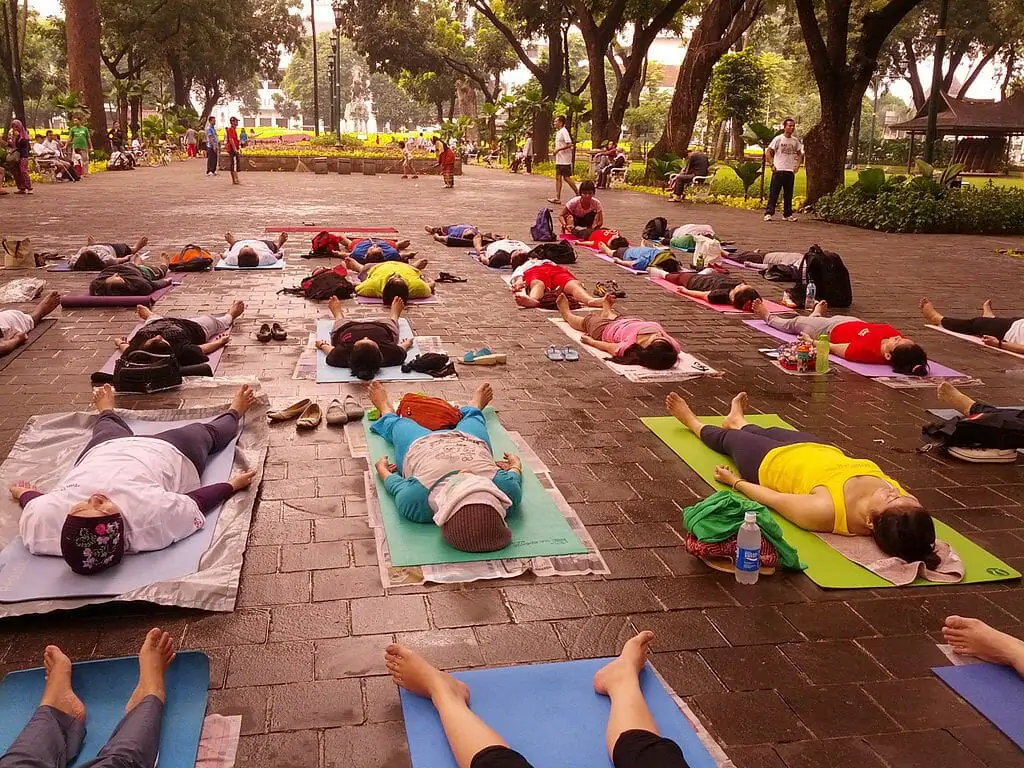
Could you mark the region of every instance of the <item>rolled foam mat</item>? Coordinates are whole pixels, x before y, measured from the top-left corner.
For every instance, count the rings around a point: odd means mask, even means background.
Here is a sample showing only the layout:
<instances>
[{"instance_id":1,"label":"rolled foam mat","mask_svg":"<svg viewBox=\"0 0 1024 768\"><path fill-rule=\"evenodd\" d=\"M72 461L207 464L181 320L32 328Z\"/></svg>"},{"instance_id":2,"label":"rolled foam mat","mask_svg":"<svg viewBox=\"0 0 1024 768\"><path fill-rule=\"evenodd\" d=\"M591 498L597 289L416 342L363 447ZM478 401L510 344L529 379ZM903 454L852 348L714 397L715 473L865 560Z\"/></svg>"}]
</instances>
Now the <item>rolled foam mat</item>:
<instances>
[{"instance_id":1,"label":"rolled foam mat","mask_svg":"<svg viewBox=\"0 0 1024 768\"><path fill-rule=\"evenodd\" d=\"M955 666L932 668L933 672L1017 745L1020 749L1024 750L1024 679L1011 667L980 662Z\"/></svg>"},{"instance_id":2,"label":"rolled foam mat","mask_svg":"<svg viewBox=\"0 0 1024 768\"><path fill-rule=\"evenodd\" d=\"M402 517L376 473L372 472L375 483L389 550L393 565L404 566L483 561L586 553L587 549L573 531L550 495L533 472L523 464L523 494L521 503L509 512L507 519L513 540L509 546L497 552L473 553L454 549L443 541L439 527L432 523L417 523ZM485 408L484 413L494 455L500 457L506 452L516 455L517 449L491 408ZM371 423L365 417L363 422L367 437L371 466L383 455L394 457L393 445L369 431Z\"/></svg>"},{"instance_id":3,"label":"rolled foam mat","mask_svg":"<svg viewBox=\"0 0 1024 768\"><path fill-rule=\"evenodd\" d=\"M68 308L113 307L133 307L140 305L150 307L180 283L173 283L144 296L93 296L87 293L67 294L61 297L61 307Z\"/></svg>"},{"instance_id":4,"label":"rolled foam mat","mask_svg":"<svg viewBox=\"0 0 1024 768\"><path fill-rule=\"evenodd\" d=\"M773 516L782 528L785 539L798 550L800 557L809 567L803 572L818 585L825 588L890 588L894 585L848 559L810 532L801 529L773 511ZM736 468L731 459L704 445L699 438L672 416L641 418L642 422L715 490L729 490L728 486L723 485L714 480L714 467L720 463ZM947 525L935 518L936 537L948 543L960 556L965 568L965 577L959 584L1002 581L1020 578L1021 574ZM765 427L780 427L788 429L794 428L775 414L752 414L745 417L753 424ZM919 579L910 586L956 586ZM702 417L705 424L722 425L722 417Z\"/></svg>"}]
</instances>

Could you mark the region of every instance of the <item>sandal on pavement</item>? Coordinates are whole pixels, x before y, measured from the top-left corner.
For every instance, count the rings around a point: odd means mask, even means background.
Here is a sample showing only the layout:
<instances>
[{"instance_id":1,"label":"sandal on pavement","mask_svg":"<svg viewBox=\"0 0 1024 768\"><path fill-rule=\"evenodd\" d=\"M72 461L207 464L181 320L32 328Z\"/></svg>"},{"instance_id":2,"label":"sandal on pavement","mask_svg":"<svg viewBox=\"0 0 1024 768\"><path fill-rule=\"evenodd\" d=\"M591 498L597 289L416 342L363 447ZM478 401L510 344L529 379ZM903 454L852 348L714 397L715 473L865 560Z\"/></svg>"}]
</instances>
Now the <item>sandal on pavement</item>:
<instances>
[{"instance_id":1,"label":"sandal on pavement","mask_svg":"<svg viewBox=\"0 0 1024 768\"><path fill-rule=\"evenodd\" d=\"M565 359L564 349L551 345L546 349L545 353L547 358L552 361L564 361Z\"/></svg>"},{"instance_id":2,"label":"sandal on pavement","mask_svg":"<svg viewBox=\"0 0 1024 768\"><path fill-rule=\"evenodd\" d=\"M577 349L573 347L564 347L563 350L564 360L571 362L579 361L580 357Z\"/></svg>"},{"instance_id":3,"label":"sandal on pavement","mask_svg":"<svg viewBox=\"0 0 1024 768\"><path fill-rule=\"evenodd\" d=\"M440 272L436 282L445 283L465 283L469 280L457 276L448 272Z\"/></svg>"},{"instance_id":4,"label":"sandal on pavement","mask_svg":"<svg viewBox=\"0 0 1024 768\"><path fill-rule=\"evenodd\" d=\"M303 411L296 424L296 429L314 429L321 423L322 417L322 412L320 406L316 403L312 401Z\"/></svg>"},{"instance_id":5,"label":"sandal on pavement","mask_svg":"<svg viewBox=\"0 0 1024 768\"><path fill-rule=\"evenodd\" d=\"M281 410L273 411L268 412L267 417L269 421L285 421L293 419L299 416L312 404L310 398L305 398Z\"/></svg>"},{"instance_id":6,"label":"sandal on pavement","mask_svg":"<svg viewBox=\"0 0 1024 768\"><path fill-rule=\"evenodd\" d=\"M488 350L485 355L482 351L475 353L467 353L460 362L470 365L479 365L490 366L507 363L507 355L502 353L492 353Z\"/></svg>"},{"instance_id":7,"label":"sandal on pavement","mask_svg":"<svg viewBox=\"0 0 1024 768\"><path fill-rule=\"evenodd\" d=\"M342 403L338 399L333 399L327 409L325 419L328 426L344 426L349 420Z\"/></svg>"},{"instance_id":8,"label":"sandal on pavement","mask_svg":"<svg viewBox=\"0 0 1024 768\"><path fill-rule=\"evenodd\" d=\"M607 285L604 281L600 281L595 284L594 293L595 297L602 298L608 291Z\"/></svg>"},{"instance_id":9,"label":"sandal on pavement","mask_svg":"<svg viewBox=\"0 0 1024 768\"><path fill-rule=\"evenodd\" d=\"M350 422L361 420L365 412L365 410L352 395L347 395L344 401L344 411L346 416Z\"/></svg>"},{"instance_id":10,"label":"sandal on pavement","mask_svg":"<svg viewBox=\"0 0 1024 768\"><path fill-rule=\"evenodd\" d=\"M270 324L264 322L260 327L256 334L256 338L262 343L266 343L270 341L272 337L272 330Z\"/></svg>"},{"instance_id":11,"label":"sandal on pavement","mask_svg":"<svg viewBox=\"0 0 1024 768\"><path fill-rule=\"evenodd\" d=\"M273 340L282 341L287 339L287 332L280 323L274 322L271 328L271 332Z\"/></svg>"}]
</instances>

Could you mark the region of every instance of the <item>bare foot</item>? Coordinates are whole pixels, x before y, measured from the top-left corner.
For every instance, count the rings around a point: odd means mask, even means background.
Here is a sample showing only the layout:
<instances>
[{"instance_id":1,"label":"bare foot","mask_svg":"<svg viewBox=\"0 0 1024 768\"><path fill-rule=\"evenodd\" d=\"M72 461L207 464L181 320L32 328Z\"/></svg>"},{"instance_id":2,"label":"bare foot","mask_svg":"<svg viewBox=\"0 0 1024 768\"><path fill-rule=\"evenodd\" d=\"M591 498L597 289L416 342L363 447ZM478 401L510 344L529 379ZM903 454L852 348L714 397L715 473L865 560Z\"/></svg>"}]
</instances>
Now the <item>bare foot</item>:
<instances>
[{"instance_id":1,"label":"bare foot","mask_svg":"<svg viewBox=\"0 0 1024 768\"><path fill-rule=\"evenodd\" d=\"M56 291L49 291L43 298L38 306L41 316L44 317L57 308L60 304L60 294Z\"/></svg>"},{"instance_id":2,"label":"bare foot","mask_svg":"<svg viewBox=\"0 0 1024 768\"><path fill-rule=\"evenodd\" d=\"M144 236L137 241L134 251L137 253L148 244L148 237Z\"/></svg>"},{"instance_id":3,"label":"bare foot","mask_svg":"<svg viewBox=\"0 0 1024 768\"><path fill-rule=\"evenodd\" d=\"M427 234L437 234L439 233L435 232L435 228L429 226L425 226L424 229Z\"/></svg>"},{"instance_id":4,"label":"bare foot","mask_svg":"<svg viewBox=\"0 0 1024 768\"><path fill-rule=\"evenodd\" d=\"M126 705L125 712L129 712L149 695L155 696L162 702L166 701L165 683L164 681L166 670L174 660L175 654L173 642L169 634L159 628L153 628L148 632L139 652L140 675L138 684Z\"/></svg>"},{"instance_id":5,"label":"bare foot","mask_svg":"<svg viewBox=\"0 0 1024 768\"><path fill-rule=\"evenodd\" d=\"M91 246L96 244L96 240L94 236L90 235L88 235L87 240L87 245Z\"/></svg>"},{"instance_id":6,"label":"bare foot","mask_svg":"<svg viewBox=\"0 0 1024 768\"><path fill-rule=\"evenodd\" d=\"M287 241L289 236L287 232L280 232L278 240L279 246L283 246Z\"/></svg>"},{"instance_id":7,"label":"bare foot","mask_svg":"<svg viewBox=\"0 0 1024 768\"><path fill-rule=\"evenodd\" d=\"M395 296L392 301L390 309L393 316L397 313L400 317L406 307L404 300L400 296Z\"/></svg>"},{"instance_id":8,"label":"bare foot","mask_svg":"<svg viewBox=\"0 0 1024 768\"><path fill-rule=\"evenodd\" d=\"M944 404L951 406L960 413L964 415L969 415L971 408L975 402L972 398L961 392L953 385L949 382L943 381L938 386L937 392L939 400Z\"/></svg>"},{"instance_id":9,"label":"bare foot","mask_svg":"<svg viewBox=\"0 0 1024 768\"><path fill-rule=\"evenodd\" d=\"M943 317L935 308L932 302L929 298L922 298L919 303L919 308L922 314L929 324L934 325L940 325Z\"/></svg>"},{"instance_id":10,"label":"bare foot","mask_svg":"<svg viewBox=\"0 0 1024 768\"><path fill-rule=\"evenodd\" d=\"M227 232L224 234L224 238L229 245L233 245L236 240L235 236L231 232Z\"/></svg>"},{"instance_id":11,"label":"bare foot","mask_svg":"<svg viewBox=\"0 0 1024 768\"><path fill-rule=\"evenodd\" d=\"M240 415L243 415L254 406L257 400L257 396L251 386L246 384L239 389L234 396L230 408Z\"/></svg>"},{"instance_id":12,"label":"bare foot","mask_svg":"<svg viewBox=\"0 0 1024 768\"><path fill-rule=\"evenodd\" d=\"M767 307L766 303L761 299L756 299L751 306L751 310L756 318L766 322L770 316L770 312Z\"/></svg>"},{"instance_id":13,"label":"bare foot","mask_svg":"<svg viewBox=\"0 0 1024 768\"><path fill-rule=\"evenodd\" d=\"M626 642L621 653L618 658L610 662L599 670L594 676L594 688L597 693L609 696L613 689L623 684L637 685L640 674L645 664L649 647L655 636L652 631L643 631Z\"/></svg>"},{"instance_id":14,"label":"bare foot","mask_svg":"<svg viewBox=\"0 0 1024 768\"><path fill-rule=\"evenodd\" d=\"M744 414L748 403L748 396L746 392L740 392L731 400L731 407L729 412L723 421L723 427L727 429L738 429L747 424Z\"/></svg>"},{"instance_id":15,"label":"bare foot","mask_svg":"<svg viewBox=\"0 0 1024 768\"><path fill-rule=\"evenodd\" d=\"M696 416L685 401L678 393L672 392L666 398L665 404L669 413L695 433L699 434L700 430L703 426Z\"/></svg>"},{"instance_id":16,"label":"bare foot","mask_svg":"<svg viewBox=\"0 0 1024 768\"><path fill-rule=\"evenodd\" d=\"M565 294L559 294L556 300L556 306L562 318L565 319L572 314L571 311L569 301Z\"/></svg>"},{"instance_id":17,"label":"bare foot","mask_svg":"<svg viewBox=\"0 0 1024 768\"><path fill-rule=\"evenodd\" d=\"M341 300L336 296L331 296L327 302L329 311L334 319L340 319L343 315L343 310Z\"/></svg>"},{"instance_id":18,"label":"bare foot","mask_svg":"<svg viewBox=\"0 0 1024 768\"><path fill-rule=\"evenodd\" d=\"M821 300L816 303L810 315L812 317L820 317L824 316L828 309L827 301Z\"/></svg>"},{"instance_id":19,"label":"bare foot","mask_svg":"<svg viewBox=\"0 0 1024 768\"><path fill-rule=\"evenodd\" d=\"M370 382L368 389L368 394L371 402L379 411L382 415L392 413L393 409L386 391L382 383L375 380Z\"/></svg>"},{"instance_id":20,"label":"bare foot","mask_svg":"<svg viewBox=\"0 0 1024 768\"><path fill-rule=\"evenodd\" d=\"M396 249L400 251L404 250L411 245L411 240L406 239L399 241L396 245ZM411 256L416 254L408 254Z\"/></svg>"},{"instance_id":21,"label":"bare foot","mask_svg":"<svg viewBox=\"0 0 1024 768\"><path fill-rule=\"evenodd\" d=\"M114 388L109 384L104 384L93 389L93 403L98 413L114 410L116 400Z\"/></svg>"},{"instance_id":22,"label":"bare foot","mask_svg":"<svg viewBox=\"0 0 1024 768\"><path fill-rule=\"evenodd\" d=\"M493 398L493 391L491 385L487 383L482 383L476 390L471 401L474 406L481 410L489 404Z\"/></svg>"},{"instance_id":23,"label":"bare foot","mask_svg":"<svg viewBox=\"0 0 1024 768\"><path fill-rule=\"evenodd\" d=\"M135 307L136 314L143 320L148 320L154 313L150 308L140 304Z\"/></svg>"},{"instance_id":24,"label":"bare foot","mask_svg":"<svg viewBox=\"0 0 1024 768\"><path fill-rule=\"evenodd\" d=\"M541 305L539 301L527 295L520 293L516 293L514 296L515 303L521 307L530 308L535 308Z\"/></svg>"},{"instance_id":25,"label":"bare foot","mask_svg":"<svg viewBox=\"0 0 1024 768\"><path fill-rule=\"evenodd\" d=\"M46 673L46 683L40 703L43 706L50 706L79 720L84 720L86 716L86 710L83 703L74 692L72 686L72 663L69 657L58 647L54 645L49 645L44 649L43 662Z\"/></svg>"},{"instance_id":26,"label":"bare foot","mask_svg":"<svg viewBox=\"0 0 1024 768\"><path fill-rule=\"evenodd\" d=\"M986 300L983 302L982 309L983 317L995 317L993 305L991 300Z\"/></svg>"},{"instance_id":27,"label":"bare foot","mask_svg":"<svg viewBox=\"0 0 1024 768\"><path fill-rule=\"evenodd\" d=\"M236 300L229 306L228 314L234 319L236 319L243 314L245 307L245 303L240 300Z\"/></svg>"},{"instance_id":28,"label":"bare foot","mask_svg":"<svg viewBox=\"0 0 1024 768\"><path fill-rule=\"evenodd\" d=\"M470 700L470 690L465 684L433 666L418 654L401 644L393 643L388 645L385 651L385 659L388 670L396 684L412 693L433 700L438 696L453 695L468 704Z\"/></svg>"},{"instance_id":29,"label":"bare foot","mask_svg":"<svg viewBox=\"0 0 1024 768\"><path fill-rule=\"evenodd\" d=\"M612 309L617 299L616 295L613 293L607 293L602 297L602 306L608 310Z\"/></svg>"},{"instance_id":30,"label":"bare foot","mask_svg":"<svg viewBox=\"0 0 1024 768\"><path fill-rule=\"evenodd\" d=\"M1016 666L1024 661L1024 641L997 630L976 618L967 618L953 615L946 618L942 631L945 639L957 654L970 655L991 663Z\"/></svg>"}]
</instances>

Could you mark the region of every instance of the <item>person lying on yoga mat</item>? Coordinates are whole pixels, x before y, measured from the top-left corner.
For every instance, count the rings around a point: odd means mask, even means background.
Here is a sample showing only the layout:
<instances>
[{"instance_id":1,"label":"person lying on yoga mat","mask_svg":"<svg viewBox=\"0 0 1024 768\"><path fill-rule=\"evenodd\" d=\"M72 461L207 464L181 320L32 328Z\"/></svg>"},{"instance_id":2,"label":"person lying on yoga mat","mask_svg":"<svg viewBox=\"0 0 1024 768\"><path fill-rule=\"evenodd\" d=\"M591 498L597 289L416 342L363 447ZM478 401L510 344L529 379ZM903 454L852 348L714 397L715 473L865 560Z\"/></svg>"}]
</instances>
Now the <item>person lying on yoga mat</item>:
<instances>
[{"instance_id":1,"label":"person lying on yoga mat","mask_svg":"<svg viewBox=\"0 0 1024 768\"><path fill-rule=\"evenodd\" d=\"M494 268L499 268L509 266L517 266L525 261L532 249L529 245L521 241L509 239L500 239L487 245L482 252L477 250L477 258L481 263Z\"/></svg>"},{"instance_id":2,"label":"person lying on yoga mat","mask_svg":"<svg viewBox=\"0 0 1024 768\"><path fill-rule=\"evenodd\" d=\"M361 264L388 261L408 261L415 253L401 253L410 246L411 241L407 239L400 241L374 237L360 238L350 238L340 235L340 243L346 250L339 255L346 256Z\"/></svg>"},{"instance_id":3,"label":"person lying on yoga mat","mask_svg":"<svg viewBox=\"0 0 1024 768\"><path fill-rule=\"evenodd\" d=\"M580 342L612 355L611 362L624 365L639 365L656 370L671 369L677 361L681 346L660 324L629 316L620 316L612 309L616 298L612 293L605 293L601 312L590 312L577 315L570 310L569 302L563 293L557 298L556 305L564 321L583 334Z\"/></svg>"},{"instance_id":4,"label":"person lying on yoga mat","mask_svg":"<svg viewBox=\"0 0 1024 768\"><path fill-rule=\"evenodd\" d=\"M89 294L95 296L146 296L171 284L171 280L168 276L168 267L164 264L146 264L124 263L105 267L96 278L91 281L89 287Z\"/></svg>"},{"instance_id":5,"label":"person lying on yoga mat","mask_svg":"<svg viewBox=\"0 0 1024 768\"><path fill-rule=\"evenodd\" d=\"M50 313L60 306L60 297L58 292L52 291L44 296L30 312L13 309L0 309L0 357L5 356L27 342L29 333Z\"/></svg>"},{"instance_id":6,"label":"person lying on yoga mat","mask_svg":"<svg viewBox=\"0 0 1024 768\"><path fill-rule=\"evenodd\" d=\"M425 258L410 260L416 253L401 254L391 246L371 245L361 252L362 260L349 256L344 256L345 266L354 272L358 273L364 269L366 265L387 262L407 262L420 271L425 269L429 261Z\"/></svg>"},{"instance_id":7,"label":"person lying on yoga mat","mask_svg":"<svg viewBox=\"0 0 1024 768\"><path fill-rule=\"evenodd\" d=\"M424 230L433 237L434 241L450 247L472 247L479 255L484 245L497 240L503 239L503 235L482 231L478 226L467 224L453 224L433 227L427 225Z\"/></svg>"},{"instance_id":8,"label":"person lying on yoga mat","mask_svg":"<svg viewBox=\"0 0 1024 768\"><path fill-rule=\"evenodd\" d=\"M532 768L527 759L509 746L503 737L470 709L470 690L466 684L433 666L424 658L404 645L392 642L385 650L386 666L396 685L418 696L430 699L439 716L458 768ZM617 768L688 768L683 752L675 742L661 736L641 690L640 678L654 634L650 631L643 631L626 641L620 655L595 673L593 687L596 692L611 699L606 734L606 745L613 765ZM573 713L565 712L566 726L570 725Z\"/></svg>"},{"instance_id":9,"label":"person lying on yoga mat","mask_svg":"<svg viewBox=\"0 0 1024 768\"><path fill-rule=\"evenodd\" d=\"M237 391L228 410L209 423L194 423L149 436L136 436L115 410L115 393L110 384L94 389L93 402L99 414L87 444L59 485L45 493L26 481L18 481L8 489L23 509L18 529L26 548L34 555L61 556L76 574L93 575L119 564L125 554L161 550L203 528L206 514L251 483L257 471L242 472L226 482L200 487L200 479L210 457L224 449L239 432L242 417L256 402L256 393L246 384Z\"/></svg>"},{"instance_id":10,"label":"person lying on yoga mat","mask_svg":"<svg viewBox=\"0 0 1024 768\"><path fill-rule=\"evenodd\" d=\"M1024 640L995 629L979 619L951 615L946 618L942 631L944 638L956 654L969 655L990 663L1011 667L1024 679Z\"/></svg>"},{"instance_id":11,"label":"person lying on yoga mat","mask_svg":"<svg viewBox=\"0 0 1024 768\"><path fill-rule=\"evenodd\" d=\"M771 327L796 336L804 336L813 342L821 335L828 335L830 342L830 353L854 362L867 364L890 365L895 373L906 376L926 376L928 372L928 358L922 347L890 325L882 323L868 323L852 316L839 315L830 317L825 316L828 307L826 301L819 301L810 315L784 319L771 314L764 302L756 302L753 307L754 315L765 322Z\"/></svg>"},{"instance_id":12,"label":"person lying on yoga mat","mask_svg":"<svg viewBox=\"0 0 1024 768\"><path fill-rule=\"evenodd\" d=\"M711 269L706 269L699 273L687 272L679 272L663 275L656 273L658 277L678 286L677 290L680 294L704 300L711 304L720 305L731 305L736 309L748 312L753 311L753 306L761 297L756 289L742 281Z\"/></svg>"},{"instance_id":13,"label":"person lying on yoga mat","mask_svg":"<svg viewBox=\"0 0 1024 768\"><path fill-rule=\"evenodd\" d=\"M368 381L373 379L382 367L403 365L413 339L399 340L399 320L405 307L404 301L399 297L395 297L390 304L390 315L386 318L361 317L357 319L345 320L341 300L332 296L327 302L334 321L330 335L330 341L317 340L315 346L325 353L327 365L334 367L349 367L353 375L362 380Z\"/></svg>"},{"instance_id":14,"label":"person lying on yoga mat","mask_svg":"<svg viewBox=\"0 0 1024 768\"><path fill-rule=\"evenodd\" d=\"M572 244L599 250L600 245L606 245L613 249L624 248L629 246L629 241L617 230L605 228L596 228L589 230L581 230L577 232L578 239Z\"/></svg>"},{"instance_id":15,"label":"person lying on yoga mat","mask_svg":"<svg viewBox=\"0 0 1024 768\"><path fill-rule=\"evenodd\" d=\"M922 561L930 568L938 567L940 559L935 550L935 529L933 520L914 496L908 493L873 462L849 457L837 448L824 443L811 434L776 427L767 429L748 423L744 415L748 395L741 392L733 398L731 408L721 427L704 425L677 393L670 393L665 401L668 411L711 449L731 457L739 469L739 476L724 464L715 467L714 476L717 481L772 509L804 530L851 536L871 536L884 553L911 562Z\"/></svg>"},{"instance_id":16,"label":"person lying on yoga mat","mask_svg":"<svg viewBox=\"0 0 1024 768\"><path fill-rule=\"evenodd\" d=\"M528 259L513 271L510 286L514 292L514 300L519 306L534 308L539 307L546 293L559 294L563 293L583 306L598 307L602 306L602 299L590 295L579 280L567 268L545 259Z\"/></svg>"},{"instance_id":17,"label":"person lying on yoga mat","mask_svg":"<svg viewBox=\"0 0 1024 768\"><path fill-rule=\"evenodd\" d=\"M86 707L74 691L72 661L57 645L46 645L42 659L46 681L38 708L4 755L0 757L0 766L7 768L61 768L72 763L80 750L86 735L87 715ZM157 627L149 630L138 652L139 668L138 684L124 707L125 714L95 758L87 763L88 768L153 768L157 763L161 733L161 723L166 700L165 676L175 657L174 643L169 633Z\"/></svg>"},{"instance_id":18,"label":"person lying on yoga mat","mask_svg":"<svg viewBox=\"0 0 1024 768\"><path fill-rule=\"evenodd\" d=\"M441 538L452 548L469 552L489 552L503 549L511 543L512 535L505 518L522 499L522 466L518 456L506 454L502 460L494 460L483 411L494 395L489 384L481 384L476 390L469 406L451 410L460 419L454 428L432 431L409 418L396 415L383 385L375 381L369 384L369 398L382 417L371 424L370 431L391 443L395 452L394 464L385 456L376 462L375 469L401 516L414 522L433 523L441 528Z\"/></svg>"},{"instance_id":19,"label":"person lying on yoga mat","mask_svg":"<svg viewBox=\"0 0 1024 768\"><path fill-rule=\"evenodd\" d=\"M129 336L118 339L116 346L122 354L138 350L163 355L173 355L181 366L197 365L208 361L210 354L230 343L227 332L245 309L244 302L234 301L223 315L202 315L191 318L164 317L141 305L136 307L136 312L145 323Z\"/></svg>"},{"instance_id":20,"label":"person lying on yoga mat","mask_svg":"<svg viewBox=\"0 0 1024 768\"><path fill-rule=\"evenodd\" d=\"M575 234L577 229L586 230L602 228L604 223L603 208L599 200L594 196L596 191L594 182L588 180L580 183L578 195L567 202L559 215L559 222L563 233Z\"/></svg>"},{"instance_id":21,"label":"person lying on yoga mat","mask_svg":"<svg viewBox=\"0 0 1024 768\"><path fill-rule=\"evenodd\" d=\"M600 242L599 247L601 252L612 258L614 263L639 271L645 271L652 267L656 267L667 273L677 273L680 269L680 264L669 247L647 246L613 247Z\"/></svg>"},{"instance_id":22,"label":"person lying on yoga mat","mask_svg":"<svg viewBox=\"0 0 1024 768\"><path fill-rule=\"evenodd\" d=\"M282 248L288 237L288 233L284 232L279 233L277 240L238 239L229 231L224 237L229 246L223 257L224 263L228 266L247 268L255 268L272 265L283 258Z\"/></svg>"},{"instance_id":23,"label":"person lying on yoga mat","mask_svg":"<svg viewBox=\"0 0 1024 768\"><path fill-rule=\"evenodd\" d=\"M805 258L805 254L797 252L787 252L783 251L765 252L758 250L752 251L740 251L730 255L730 259L741 263L762 265L767 267L773 265L790 266L799 268Z\"/></svg>"},{"instance_id":24,"label":"person lying on yoga mat","mask_svg":"<svg viewBox=\"0 0 1024 768\"><path fill-rule=\"evenodd\" d=\"M923 315L929 324L936 325L951 331L981 338L985 345L1024 355L1024 317L997 317L994 313L991 300L987 300L983 303L981 316L965 319L952 318L944 316L937 311L929 298L923 298L919 305Z\"/></svg>"},{"instance_id":25,"label":"person lying on yoga mat","mask_svg":"<svg viewBox=\"0 0 1024 768\"><path fill-rule=\"evenodd\" d=\"M98 271L113 265L133 262L133 257L141 251L148 243L148 238L142 236L133 247L126 243L97 243L94 237L89 236L86 245L68 259L68 263L71 270L78 271Z\"/></svg>"},{"instance_id":26,"label":"person lying on yoga mat","mask_svg":"<svg viewBox=\"0 0 1024 768\"><path fill-rule=\"evenodd\" d=\"M408 303L410 299L429 298L434 291L434 282L423 279L419 269L412 265L400 262L385 262L367 266L359 274L360 281L355 290L356 294L360 296L382 299L385 306L390 306L396 296Z\"/></svg>"}]
</instances>

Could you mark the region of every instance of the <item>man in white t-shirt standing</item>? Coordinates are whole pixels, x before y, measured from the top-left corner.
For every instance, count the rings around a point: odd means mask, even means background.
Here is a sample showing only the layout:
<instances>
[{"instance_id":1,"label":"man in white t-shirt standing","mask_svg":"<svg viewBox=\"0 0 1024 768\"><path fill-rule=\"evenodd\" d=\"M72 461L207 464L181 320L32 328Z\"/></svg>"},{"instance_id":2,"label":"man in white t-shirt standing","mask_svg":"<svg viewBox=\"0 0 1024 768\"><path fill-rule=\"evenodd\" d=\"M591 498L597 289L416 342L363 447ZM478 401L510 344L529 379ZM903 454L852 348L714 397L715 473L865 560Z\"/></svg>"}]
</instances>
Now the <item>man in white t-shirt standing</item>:
<instances>
[{"instance_id":1,"label":"man in white t-shirt standing","mask_svg":"<svg viewBox=\"0 0 1024 768\"><path fill-rule=\"evenodd\" d=\"M565 117L557 116L554 122L556 132L554 153L556 170L556 192L554 197L548 200L552 203L560 203L560 199L563 181L569 185L575 195L579 195L577 187L572 180L573 166L573 154L574 142L566 126Z\"/></svg>"},{"instance_id":2,"label":"man in white t-shirt standing","mask_svg":"<svg viewBox=\"0 0 1024 768\"><path fill-rule=\"evenodd\" d=\"M795 175L801 164L804 156L802 142L793 135L795 128L795 121L788 117L783 124L783 133L776 136L769 145L766 152L766 162L772 169L769 197L764 218L765 221L771 221L775 212L780 190L784 196L784 220L789 221L796 221L792 208Z\"/></svg>"}]
</instances>

